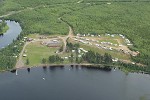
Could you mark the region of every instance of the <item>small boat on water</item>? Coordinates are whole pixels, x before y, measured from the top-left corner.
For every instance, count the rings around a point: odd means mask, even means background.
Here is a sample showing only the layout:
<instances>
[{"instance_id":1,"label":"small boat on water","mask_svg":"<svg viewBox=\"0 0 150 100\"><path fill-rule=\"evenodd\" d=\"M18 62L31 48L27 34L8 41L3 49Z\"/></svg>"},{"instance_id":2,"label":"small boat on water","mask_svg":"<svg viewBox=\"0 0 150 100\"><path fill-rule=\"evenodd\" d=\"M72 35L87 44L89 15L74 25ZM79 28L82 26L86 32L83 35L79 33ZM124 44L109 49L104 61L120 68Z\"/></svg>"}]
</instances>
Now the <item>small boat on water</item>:
<instances>
[{"instance_id":1,"label":"small boat on water","mask_svg":"<svg viewBox=\"0 0 150 100\"><path fill-rule=\"evenodd\" d=\"M18 75L18 71L16 69L16 75Z\"/></svg>"}]
</instances>

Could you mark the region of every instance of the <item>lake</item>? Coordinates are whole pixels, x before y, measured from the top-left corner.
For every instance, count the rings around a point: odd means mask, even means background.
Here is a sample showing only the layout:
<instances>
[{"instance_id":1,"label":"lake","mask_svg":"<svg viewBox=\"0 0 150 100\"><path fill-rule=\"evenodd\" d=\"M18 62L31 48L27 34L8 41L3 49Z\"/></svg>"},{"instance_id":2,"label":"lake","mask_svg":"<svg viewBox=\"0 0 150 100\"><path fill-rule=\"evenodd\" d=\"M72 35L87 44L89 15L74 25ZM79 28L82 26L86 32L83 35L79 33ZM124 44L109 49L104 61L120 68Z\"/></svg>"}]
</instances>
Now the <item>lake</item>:
<instances>
[{"instance_id":1,"label":"lake","mask_svg":"<svg viewBox=\"0 0 150 100\"><path fill-rule=\"evenodd\" d=\"M150 76L145 74L130 73L127 75L123 72L117 69L115 70L110 71L106 71L95 69L89 69L78 66L74 67L66 66L64 67L48 67L44 68L42 67L36 68L32 68L29 70L25 69L21 69L17 71L18 76L14 73L8 72L0 73L0 100L150 100Z\"/></svg>"},{"instance_id":2,"label":"lake","mask_svg":"<svg viewBox=\"0 0 150 100\"><path fill-rule=\"evenodd\" d=\"M14 39L15 40L21 32L22 30L20 24L18 22L12 21L7 20L6 22L9 28L6 33L5 32L3 36L0 36L0 49L5 47L12 43Z\"/></svg>"}]
</instances>

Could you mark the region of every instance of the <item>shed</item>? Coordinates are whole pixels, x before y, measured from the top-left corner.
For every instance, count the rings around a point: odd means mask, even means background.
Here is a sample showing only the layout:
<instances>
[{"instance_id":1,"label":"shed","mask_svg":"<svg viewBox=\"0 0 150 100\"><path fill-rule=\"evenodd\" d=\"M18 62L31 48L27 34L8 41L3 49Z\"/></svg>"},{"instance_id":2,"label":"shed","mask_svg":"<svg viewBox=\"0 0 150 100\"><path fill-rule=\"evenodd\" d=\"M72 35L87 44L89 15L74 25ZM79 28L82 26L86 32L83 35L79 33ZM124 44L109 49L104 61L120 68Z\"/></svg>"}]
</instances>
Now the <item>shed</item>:
<instances>
[{"instance_id":1,"label":"shed","mask_svg":"<svg viewBox=\"0 0 150 100\"><path fill-rule=\"evenodd\" d=\"M25 54L23 54L23 57L27 57L27 55Z\"/></svg>"}]
</instances>

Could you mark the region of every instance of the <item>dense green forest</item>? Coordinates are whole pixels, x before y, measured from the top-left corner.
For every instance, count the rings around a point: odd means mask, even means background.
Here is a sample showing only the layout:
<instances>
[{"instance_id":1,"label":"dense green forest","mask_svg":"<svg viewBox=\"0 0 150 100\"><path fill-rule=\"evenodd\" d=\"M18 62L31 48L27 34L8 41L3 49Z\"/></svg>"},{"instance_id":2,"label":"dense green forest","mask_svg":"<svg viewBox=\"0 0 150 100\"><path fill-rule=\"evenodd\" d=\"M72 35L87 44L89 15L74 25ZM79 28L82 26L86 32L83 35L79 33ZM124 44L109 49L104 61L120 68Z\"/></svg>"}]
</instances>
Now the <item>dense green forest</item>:
<instances>
[{"instance_id":1,"label":"dense green forest","mask_svg":"<svg viewBox=\"0 0 150 100\"><path fill-rule=\"evenodd\" d=\"M103 55L102 55L98 53L96 53L92 51L88 51L83 57L84 61L87 61L88 63L101 64L112 64L112 59L111 55L110 55L106 53Z\"/></svg>"},{"instance_id":2,"label":"dense green forest","mask_svg":"<svg viewBox=\"0 0 150 100\"><path fill-rule=\"evenodd\" d=\"M0 16L10 14L10 16L6 16L5 19L9 19L17 21L21 24L23 30L22 35L35 33L44 34L68 34L68 26L58 18L61 18L72 26L76 35L78 33L84 34L91 33L103 34L107 33L114 34L122 34L131 40L134 45L131 49L141 53L136 57L132 57L133 60L138 63L139 62L146 65L150 66L150 45L149 47L150 41L150 29L149 31L150 23L150 4L149 0L82 0L78 4L79 0L0 0ZM7 60L3 59L10 59L12 62L12 67L17 58L12 58L14 52L13 50L14 45L19 44L20 39L19 39L8 47L0 51L1 56L0 61L1 66L10 66ZM19 46L19 50L23 47ZM17 51L16 50L17 54L21 51ZM15 13L12 16L11 13Z\"/></svg>"},{"instance_id":3,"label":"dense green forest","mask_svg":"<svg viewBox=\"0 0 150 100\"><path fill-rule=\"evenodd\" d=\"M58 20L59 15L58 14L62 12L61 9L61 7L57 7L53 8L54 7L50 7L46 8L38 8L34 10L30 11L25 11L15 15L10 16L8 19L15 20L19 22L20 22L21 25L24 30L23 30L24 32L29 34L31 33L48 34L67 34L68 32L68 26L64 23L62 21ZM67 11L67 9L63 9L63 11Z\"/></svg>"}]
</instances>

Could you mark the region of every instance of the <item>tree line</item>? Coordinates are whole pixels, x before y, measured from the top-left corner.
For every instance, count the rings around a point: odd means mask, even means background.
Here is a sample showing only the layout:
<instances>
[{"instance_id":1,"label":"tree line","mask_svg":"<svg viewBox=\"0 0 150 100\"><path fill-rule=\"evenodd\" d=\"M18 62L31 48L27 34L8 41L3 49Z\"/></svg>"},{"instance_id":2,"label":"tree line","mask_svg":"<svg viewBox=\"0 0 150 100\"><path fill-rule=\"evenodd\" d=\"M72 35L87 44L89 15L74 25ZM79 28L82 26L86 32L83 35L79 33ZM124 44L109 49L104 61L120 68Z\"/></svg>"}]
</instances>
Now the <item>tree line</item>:
<instances>
[{"instance_id":1,"label":"tree line","mask_svg":"<svg viewBox=\"0 0 150 100\"><path fill-rule=\"evenodd\" d=\"M56 55L51 55L51 57L50 55L48 59L44 58L42 58L41 63L44 64L51 63L49 64L59 63L63 63L64 59L63 60L60 56ZM29 61L28 60L28 62L29 62Z\"/></svg>"},{"instance_id":2,"label":"tree line","mask_svg":"<svg viewBox=\"0 0 150 100\"><path fill-rule=\"evenodd\" d=\"M91 50L86 53L85 54L84 56L83 54L83 60L89 62L87 63L101 64L111 64L112 62L112 56L110 54L106 53L103 55L100 54L92 51Z\"/></svg>"}]
</instances>

